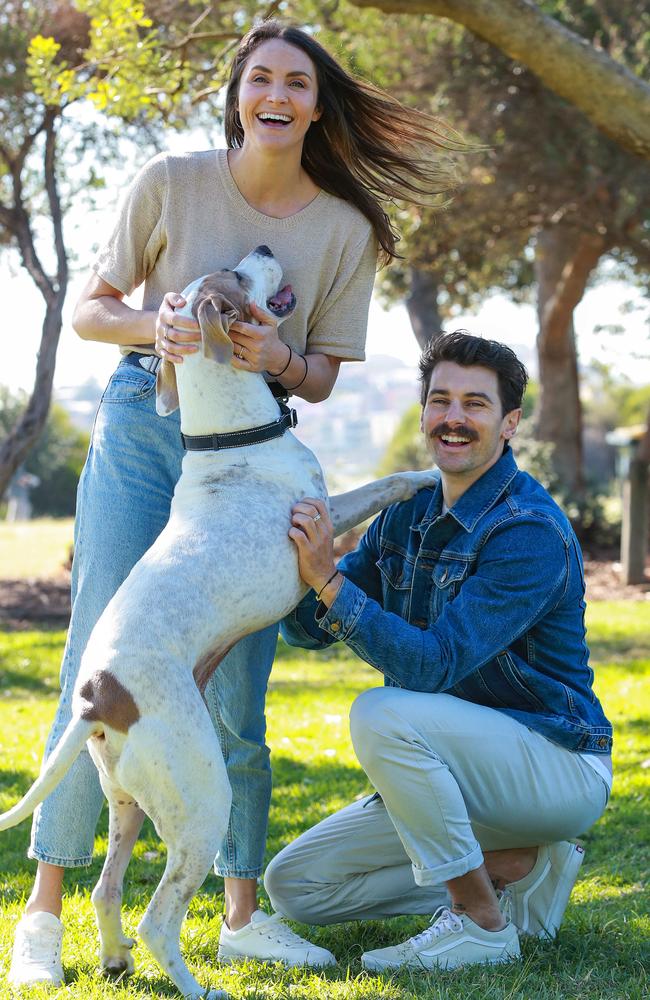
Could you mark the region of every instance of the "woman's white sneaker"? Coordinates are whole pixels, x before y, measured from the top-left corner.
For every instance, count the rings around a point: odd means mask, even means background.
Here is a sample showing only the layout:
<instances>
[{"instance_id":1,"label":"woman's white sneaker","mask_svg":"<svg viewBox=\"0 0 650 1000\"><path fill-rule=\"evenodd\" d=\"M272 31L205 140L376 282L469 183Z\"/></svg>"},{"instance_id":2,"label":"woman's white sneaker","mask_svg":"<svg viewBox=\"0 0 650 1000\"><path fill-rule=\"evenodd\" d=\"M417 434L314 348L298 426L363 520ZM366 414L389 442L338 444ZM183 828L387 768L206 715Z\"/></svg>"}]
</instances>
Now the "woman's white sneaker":
<instances>
[{"instance_id":1,"label":"woman's white sneaker","mask_svg":"<svg viewBox=\"0 0 650 1000\"><path fill-rule=\"evenodd\" d=\"M470 964L507 962L519 958L520 952L517 930L510 921L503 929L495 931L484 930L465 915L458 915L446 908L440 908L434 916L429 927L419 934L396 946L371 951L362 955L362 964L365 970L379 972L405 968L423 971L442 969L447 970Z\"/></svg>"},{"instance_id":2,"label":"woman's white sneaker","mask_svg":"<svg viewBox=\"0 0 650 1000\"><path fill-rule=\"evenodd\" d=\"M9 983L14 986L27 986L39 983L48 983L53 986L63 985L64 977L61 959L61 951L63 932L63 924L56 916L48 912L36 912L24 916L17 925L15 934L11 965L8 977Z\"/></svg>"},{"instance_id":3,"label":"woman's white sneaker","mask_svg":"<svg viewBox=\"0 0 650 1000\"><path fill-rule=\"evenodd\" d=\"M224 920L221 930L218 953L219 960L225 963L249 958L267 962L280 962L287 967L308 966L318 968L336 965L336 960L332 953L300 937L283 921L280 914L269 915L257 909L252 915L250 923L235 931L230 930Z\"/></svg>"}]
</instances>

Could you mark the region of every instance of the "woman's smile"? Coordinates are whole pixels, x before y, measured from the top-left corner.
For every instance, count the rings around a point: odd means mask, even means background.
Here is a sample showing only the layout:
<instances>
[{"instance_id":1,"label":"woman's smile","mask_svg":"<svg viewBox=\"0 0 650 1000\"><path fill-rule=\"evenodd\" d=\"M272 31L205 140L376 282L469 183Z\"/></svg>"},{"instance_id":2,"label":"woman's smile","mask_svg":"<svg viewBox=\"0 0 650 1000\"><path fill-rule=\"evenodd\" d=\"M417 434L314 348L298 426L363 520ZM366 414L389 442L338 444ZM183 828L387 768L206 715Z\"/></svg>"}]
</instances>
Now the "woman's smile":
<instances>
[{"instance_id":1,"label":"woman's smile","mask_svg":"<svg viewBox=\"0 0 650 1000\"><path fill-rule=\"evenodd\" d=\"M311 124L319 119L317 79L315 67L310 58L297 47L277 38L261 44L252 55L242 77L238 95L238 110L244 132L248 137L266 135L290 134L295 141L302 141Z\"/></svg>"}]
</instances>

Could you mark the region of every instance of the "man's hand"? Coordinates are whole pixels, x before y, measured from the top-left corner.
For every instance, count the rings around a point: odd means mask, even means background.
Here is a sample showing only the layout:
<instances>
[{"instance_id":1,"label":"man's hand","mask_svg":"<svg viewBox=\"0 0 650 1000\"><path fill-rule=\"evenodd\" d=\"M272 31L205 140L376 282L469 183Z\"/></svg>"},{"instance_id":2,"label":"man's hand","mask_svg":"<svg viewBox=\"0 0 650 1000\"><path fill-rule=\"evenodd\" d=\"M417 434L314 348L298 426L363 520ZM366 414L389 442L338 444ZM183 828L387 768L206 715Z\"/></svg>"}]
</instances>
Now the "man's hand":
<instances>
[{"instance_id":1,"label":"man's hand","mask_svg":"<svg viewBox=\"0 0 650 1000\"><path fill-rule=\"evenodd\" d=\"M321 598L327 605L331 604L342 582L341 576L337 573L334 560L333 543L334 533L327 506L322 499L304 498L292 507L292 525L288 533L298 549L299 571L302 579L318 593L323 590Z\"/></svg>"}]
</instances>

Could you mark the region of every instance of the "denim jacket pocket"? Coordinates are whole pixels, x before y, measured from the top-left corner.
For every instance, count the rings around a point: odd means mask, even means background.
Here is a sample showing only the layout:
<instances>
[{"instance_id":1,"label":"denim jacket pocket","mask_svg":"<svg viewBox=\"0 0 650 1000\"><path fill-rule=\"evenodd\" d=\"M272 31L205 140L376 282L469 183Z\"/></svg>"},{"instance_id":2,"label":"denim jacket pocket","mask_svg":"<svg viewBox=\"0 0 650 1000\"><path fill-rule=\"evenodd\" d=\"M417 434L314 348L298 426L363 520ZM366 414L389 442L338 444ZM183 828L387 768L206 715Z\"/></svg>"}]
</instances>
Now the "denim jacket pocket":
<instances>
[{"instance_id":1,"label":"denim jacket pocket","mask_svg":"<svg viewBox=\"0 0 650 1000\"><path fill-rule=\"evenodd\" d=\"M406 619L412 584L414 565L403 554L390 550L383 550L376 564L382 575L385 610L398 614Z\"/></svg>"},{"instance_id":2,"label":"denim jacket pocket","mask_svg":"<svg viewBox=\"0 0 650 1000\"><path fill-rule=\"evenodd\" d=\"M457 594L461 584L468 574L469 568L469 563L458 560L440 560L435 565L432 572L431 609L430 615L432 620L437 620L445 605L451 601Z\"/></svg>"},{"instance_id":3,"label":"denim jacket pocket","mask_svg":"<svg viewBox=\"0 0 650 1000\"><path fill-rule=\"evenodd\" d=\"M432 575L433 581L437 588L448 590L447 589L451 588L455 590L466 576L470 565L466 562L461 560L439 560L435 565Z\"/></svg>"},{"instance_id":4,"label":"denim jacket pocket","mask_svg":"<svg viewBox=\"0 0 650 1000\"><path fill-rule=\"evenodd\" d=\"M126 364L120 364L109 380L102 398L102 403L113 403L136 402L149 397L155 392L156 384L156 376L144 370L140 371L134 366Z\"/></svg>"}]
</instances>

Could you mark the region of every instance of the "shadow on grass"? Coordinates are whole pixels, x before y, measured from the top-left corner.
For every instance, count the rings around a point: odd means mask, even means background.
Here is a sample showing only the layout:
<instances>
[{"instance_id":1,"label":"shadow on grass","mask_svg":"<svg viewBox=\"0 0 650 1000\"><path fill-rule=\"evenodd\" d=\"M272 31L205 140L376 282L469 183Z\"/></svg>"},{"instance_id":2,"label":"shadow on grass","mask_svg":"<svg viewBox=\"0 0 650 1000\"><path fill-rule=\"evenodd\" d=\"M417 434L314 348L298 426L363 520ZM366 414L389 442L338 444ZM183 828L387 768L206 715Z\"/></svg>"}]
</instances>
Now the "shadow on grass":
<instances>
[{"instance_id":1,"label":"shadow on grass","mask_svg":"<svg viewBox=\"0 0 650 1000\"><path fill-rule=\"evenodd\" d=\"M626 673L638 674L642 675L650 671L650 648L647 644L641 645L637 642L628 645L623 641L613 639L588 643L590 651L590 661L592 667L597 674L599 666L603 664L614 669L624 669Z\"/></svg>"},{"instance_id":2,"label":"shadow on grass","mask_svg":"<svg viewBox=\"0 0 650 1000\"><path fill-rule=\"evenodd\" d=\"M298 647L293 647L286 643L282 637L279 636L276 651L275 660L281 662L294 660L299 661L304 661L305 657L309 655L314 651L307 651ZM349 660L351 655L347 647L342 643L337 643L322 650L316 650L319 660Z\"/></svg>"},{"instance_id":3,"label":"shadow on grass","mask_svg":"<svg viewBox=\"0 0 650 1000\"><path fill-rule=\"evenodd\" d=\"M15 798L16 802L22 797L31 786L34 780L34 774L28 771L0 768L0 792L9 796Z\"/></svg>"},{"instance_id":4,"label":"shadow on grass","mask_svg":"<svg viewBox=\"0 0 650 1000\"><path fill-rule=\"evenodd\" d=\"M649 720L645 717L630 718L628 715L624 720L617 725L615 734L621 738L627 733L650 740L650 725Z\"/></svg>"},{"instance_id":5,"label":"shadow on grass","mask_svg":"<svg viewBox=\"0 0 650 1000\"><path fill-rule=\"evenodd\" d=\"M273 757L274 788L268 838L267 861L286 843L334 811L334 806L328 807L328 801L344 799L346 803L367 790L367 781L360 769L335 762L297 762L291 758L278 754ZM145 907L164 871L166 854L151 822L146 820L127 873L124 900L126 906ZM2 867L0 878L5 903L10 903L21 897L24 891L19 879L32 865L24 858L29 839L30 821L26 820L18 826L1 833ZM73 869L65 876L69 891L75 886L83 890L92 888L99 877L103 861L108 825L108 810L104 806L96 832L100 840L97 856L90 867ZM0 787L17 801L32 783L33 776L26 771L0 771ZM201 892L220 897L223 890L222 880L210 874Z\"/></svg>"},{"instance_id":6,"label":"shadow on grass","mask_svg":"<svg viewBox=\"0 0 650 1000\"><path fill-rule=\"evenodd\" d=\"M35 675L24 670L0 667L0 689L4 698L23 692L35 693L49 695L59 693L59 688L55 679L47 676L43 677Z\"/></svg>"}]
</instances>

